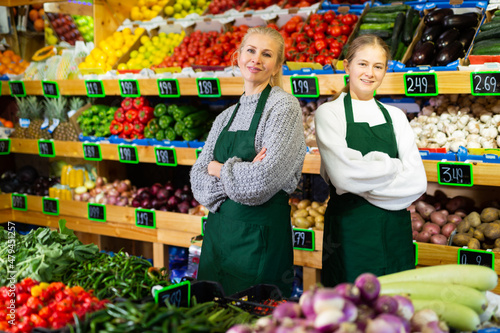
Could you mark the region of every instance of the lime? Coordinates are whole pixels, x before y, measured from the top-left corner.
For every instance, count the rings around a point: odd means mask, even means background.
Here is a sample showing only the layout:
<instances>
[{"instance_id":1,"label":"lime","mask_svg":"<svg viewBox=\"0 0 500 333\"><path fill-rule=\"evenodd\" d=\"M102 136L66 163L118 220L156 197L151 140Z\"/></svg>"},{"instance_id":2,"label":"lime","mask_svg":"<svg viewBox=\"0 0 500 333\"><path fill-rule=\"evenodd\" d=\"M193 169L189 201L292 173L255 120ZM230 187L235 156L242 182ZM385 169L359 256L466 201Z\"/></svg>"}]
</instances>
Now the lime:
<instances>
[{"instance_id":1,"label":"lime","mask_svg":"<svg viewBox=\"0 0 500 333\"><path fill-rule=\"evenodd\" d=\"M175 13L180 13L183 7L180 3L175 3L177 4L174 4L173 8Z\"/></svg>"},{"instance_id":2,"label":"lime","mask_svg":"<svg viewBox=\"0 0 500 333\"><path fill-rule=\"evenodd\" d=\"M138 48L138 52L141 54L144 54L147 50L145 46L141 46Z\"/></svg>"},{"instance_id":3,"label":"lime","mask_svg":"<svg viewBox=\"0 0 500 333\"><path fill-rule=\"evenodd\" d=\"M174 13L174 7L170 6L166 6L168 7L165 7L164 11L165 15L169 16L169 17L173 15Z\"/></svg>"},{"instance_id":4,"label":"lime","mask_svg":"<svg viewBox=\"0 0 500 333\"><path fill-rule=\"evenodd\" d=\"M202 8L205 6L206 2L206 0L197 0L197 7Z\"/></svg>"}]
</instances>

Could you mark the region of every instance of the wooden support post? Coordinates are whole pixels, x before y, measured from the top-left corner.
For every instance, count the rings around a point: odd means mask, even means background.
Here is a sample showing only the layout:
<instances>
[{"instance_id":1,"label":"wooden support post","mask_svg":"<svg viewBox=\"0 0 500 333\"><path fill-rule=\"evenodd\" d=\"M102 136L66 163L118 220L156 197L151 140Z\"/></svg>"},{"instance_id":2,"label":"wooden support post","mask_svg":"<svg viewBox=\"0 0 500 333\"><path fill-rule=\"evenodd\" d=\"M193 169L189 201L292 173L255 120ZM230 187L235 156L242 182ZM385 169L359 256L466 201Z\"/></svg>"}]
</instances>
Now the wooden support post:
<instances>
[{"instance_id":1,"label":"wooden support post","mask_svg":"<svg viewBox=\"0 0 500 333\"><path fill-rule=\"evenodd\" d=\"M303 269L303 290L305 291L309 289L309 288L318 285L316 284L320 282L320 274L321 270L319 269L304 266Z\"/></svg>"},{"instance_id":2,"label":"wooden support post","mask_svg":"<svg viewBox=\"0 0 500 333\"><path fill-rule=\"evenodd\" d=\"M157 242L153 243L153 264L154 266L159 268L164 267L168 267L169 261L168 249L168 245L166 245L162 243L155 243Z\"/></svg>"}]
</instances>

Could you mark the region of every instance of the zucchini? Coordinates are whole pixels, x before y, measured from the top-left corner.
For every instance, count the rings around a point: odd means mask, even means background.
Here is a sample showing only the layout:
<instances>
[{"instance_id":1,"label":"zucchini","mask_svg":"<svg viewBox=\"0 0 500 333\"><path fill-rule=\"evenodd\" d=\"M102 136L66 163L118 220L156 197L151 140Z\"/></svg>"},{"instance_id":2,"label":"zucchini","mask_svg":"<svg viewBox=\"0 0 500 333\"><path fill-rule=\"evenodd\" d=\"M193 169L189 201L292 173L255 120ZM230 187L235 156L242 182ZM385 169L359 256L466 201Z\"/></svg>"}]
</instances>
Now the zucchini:
<instances>
[{"instance_id":1,"label":"zucchini","mask_svg":"<svg viewBox=\"0 0 500 333\"><path fill-rule=\"evenodd\" d=\"M381 23L386 22L387 22L388 19L390 19L394 20L400 12L401 11L396 11L398 12L384 13L376 13L368 12L364 15L363 19L368 18L379 19Z\"/></svg>"},{"instance_id":2,"label":"zucchini","mask_svg":"<svg viewBox=\"0 0 500 333\"><path fill-rule=\"evenodd\" d=\"M439 280L443 283L459 284L475 288L481 291L493 290L497 286L498 280L498 276L495 271L488 267L472 265L465 265L449 264L445 265L431 266L417 269L413 269L391 274L380 276L379 280L382 284L386 283L407 281L434 282Z\"/></svg>"},{"instance_id":3,"label":"zucchini","mask_svg":"<svg viewBox=\"0 0 500 333\"><path fill-rule=\"evenodd\" d=\"M476 42L488 39L496 38L500 38L500 28L496 28L494 29L489 30L485 31L482 31L477 34L474 40Z\"/></svg>"},{"instance_id":4,"label":"zucchini","mask_svg":"<svg viewBox=\"0 0 500 333\"><path fill-rule=\"evenodd\" d=\"M500 10L496 10L493 14L495 16L500 16Z\"/></svg>"},{"instance_id":5,"label":"zucchini","mask_svg":"<svg viewBox=\"0 0 500 333\"><path fill-rule=\"evenodd\" d=\"M391 40L390 48L391 50L391 58L394 58L396 54L399 42L400 42L402 35L403 27L405 19L405 14L401 13L399 13L395 20L394 24L393 33Z\"/></svg>"},{"instance_id":6,"label":"zucchini","mask_svg":"<svg viewBox=\"0 0 500 333\"><path fill-rule=\"evenodd\" d=\"M381 284L381 295L389 295L406 294L412 299L431 299L457 303L473 309L478 315L484 312L487 306L487 299L485 293L479 291L475 289L466 286L450 284L425 282L397 282L395 283Z\"/></svg>"},{"instance_id":7,"label":"zucchini","mask_svg":"<svg viewBox=\"0 0 500 333\"><path fill-rule=\"evenodd\" d=\"M390 30L382 30L370 29L366 29L364 30L360 30L358 34L358 36L369 34L372 34L384 39L390 38L392 35L392 31Z\"/></svg>"},{"instance_id":8,"label":"zucchini","mask_svg":"<svg viewBox=\"0 0 500 333\"><path fill-rule=\"evenodd\" d=\"M185 141L191 141L196 139L204 134L205 132L204 126L200 126L200 127L190 129L186 129L182 132L182 136Z\"/></svg>"},{"instance_id":9,"label":"zucchini","mask_svg":"<svg viewBox=\"0 0 500 333\"><path fill-rule=\"evenodd\" d=\"M412 8L411 8L406 12L405 17L405 19L403 33L402 40L407 47L410 43L411 43L414 29L413 28L413 17L414 15L418 15L418 12Z\"/></svg>"},{"instance_id":10,"label":"zucchini","mask_svg":"<svg viewBox=\"0 0 500 333\"><path fill-rule=\"evenodd\" d=\"M173 112L173 116L174 120L178 122L188 115L197 111L197 109L189 106L178 106ZM168 108L167 111L168 113Z\"/></svg>"},{"instance_id":11,"label":"zucchini","mask_svg":"<svg viewBox=\"0 0 500 333\"><path fill-rule=\"evenodd\" d=\"M185 125L186 128L192 128L197 127L204 123L209 117L210 116L208 112L203 110L195 113L189 114L188 116L184 117L182 121Z\"/></svg>"},{"instance_id":12,"label":"zucchini","mask_svg":"<svg viewBox=\"0 0 500 333\"><path fill-rule=\"evenodd\" d=\"M500 39L492 39L487 41L496 41L496 44L482 45L478 47L474 46L471 53L473 55L499 55L500 53Z\"/></svg>"},{"instance_id":13,"label":"zucchini","mask_svg":"<svg viewBox=\"0 0 500 333\"><path fill-rule=\"evenodd\" d=\"M402 42L399 42L396 54L394 58L394 60L402 60L403 57L408 47Z\"/></svg>"},{"instance_id":14,"label":"zucchini","mask_svg":"<svg viewBox=\"0 0 500 333\"><path fill-rule=\"evenodd\" d=\"M492 38L494 39L489 39L481 41L474 43L473 48L476 49L489 48L496 45L500 45L500 38Z\"/></svg>"},{"instance_id":15,"label":"zucchini","mask_svg":"<svg viewBox=\"0 0 500 333\"><path fill-rule=\"evenodd\" d=\"M485 23L479 27L481 32L491 30L496 28L500 28L500 20L496 21L492 21L487 23Z\"/></svg>"},{"instance_id":16,"label":"zucchini","mask_svg":"<svg viewBox=\"0 0 500 333\"><path fill-rule=\"evenodd\" d=\"M362 30L370 29L371 30L388 30L393 28L394 26L394 22L390 22L392 23L367 23L361 24L359 29Z\"/></svg>"},{"instance_id":17,"label":"zucchini","mask_svg":"<svg viewBox=\"0 0 500 333\"><path fill-rule=\"evenodd\" d=\"M500 21L500 15L492 17L491 22L496 22Z\"/></svg>"},{"instance_id":18,"label":"zucchini","mask_svg":"<svg viewBox=\"0 0 500 333\"><path fill-rule=\"evenodd\" d=\"M461 331L475 331L478 327L480 323L480 319L477 313L473 310L465 306L464 305L436 300L411 299L416 312L423 309L429 309L434 310L441 320L445 321L450 327ZM490 267L489 270L494 272ZM467 264L462 266L468 266Z\"/></svg>"},{"instance_id":19,"label":"zucchini","mask_svg":"<svg viewBox=\"0 0 500 333\"><path fill-rule=\"evenodd\" d=\"M394 18L390 17L380 17L366 16L362 19L362 23L386 23L393 22L394 20Z\"/></svg>"},{"instance_id":20,"label":"zucchini","mask_svg":"<svg viewBox=\"0 0 500 333\"><path fill-rule=\"evenodd\" d=\"M369 12L376 13L388 13L400 11L405 11L409 9L410 7L411 6L407 5L401 4L403 5L396 5L380 6L372 7L367 11Z\"/></svg>"}]
</instances>

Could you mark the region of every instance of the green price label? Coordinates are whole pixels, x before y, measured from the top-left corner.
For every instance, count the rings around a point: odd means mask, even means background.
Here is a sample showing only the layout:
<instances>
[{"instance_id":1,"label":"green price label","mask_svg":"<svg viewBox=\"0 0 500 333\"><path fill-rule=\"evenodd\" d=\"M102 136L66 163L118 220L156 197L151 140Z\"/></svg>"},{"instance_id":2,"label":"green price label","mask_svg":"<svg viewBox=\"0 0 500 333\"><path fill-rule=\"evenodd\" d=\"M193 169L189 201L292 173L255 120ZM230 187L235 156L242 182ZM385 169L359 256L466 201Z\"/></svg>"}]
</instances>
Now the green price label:
<instances>
[{"instance_id":1,"label":"green price label","mask_svg":"<svg viewBox=\"0 0 500 333\"><path fill-rule=\"evenodd\" d=\"M437 77L436 73L405 73L404 76L405 94L408 96L438 96L438 84Z\"/></svg>"},{"instance_id":2,"label":"green price label","mask_svg":"<svg viewBox=\"0 0 500 333\"><path fill-rule=\"evenodd\" d=\"M190 307L191 293L191 281L184 281L177 284L171 285L155 291L154 295L155 303L160 304L168 303L176 307Z\"/></svg>"},{"instance_id":3,"label":"green price label","mask_svg":"<svg viewBox=\"0 0 500 333\"><path fill-rule=\"evenodd\" d=\"M23 211L27 211L27 196L24 194L12 193L12 209L17 210Z\"/></svg>"},{"instance_id":4,"label":"green price label","mask_svg":"<svg viewBox=\"0 0 500 333\"><path fill-rule=\"evenodd\" d=\"M43 95L48 98L59 98L60 94L59 90L58 83L54 81L42 81L42 83Z\"/></svg>"},{"instance_id":5,"label":"green price label","mask_svg":"<svg viewBox=\"0 0 500 333\"><path fill-rule=\"evenodd\" d=\"M486 251L473 249L458 248L458 265L476 265L488 267L488 268L495 269L494 252L490 251Z\"/></svg>"},{"instance_id":6,"label":"green price label","mask_svg":"<svg viewBox=\"0 0 500 333\"><path fill-rule=\"evenodd\" d=\"M42 210L44 214L53 215L59 215L59 200L57 199L45 197L42 200Z\"/></svg>"},{"instance_id":7,"label":"green price label","mask_svg":"<svg viewBox=\"0 0 500 333\"><path fill-rule=\"evenodd\" d=\"M136 222L136 226L146 228L155 229L156 227L156 215L155 210L149 209L137 208L135 211Z\"/></svg>"},{"instance_id":8,"label":"green price label","mask_svg":"<svg viewBox=\"0 0 500 333\"><path fill-rule=\"evenodd\" d=\"M25 86L23 81L9 81L9 84L12 97L13 96L20 97L24 97L27 95L26 92Z\"/></svg>"},{"instance_id":9,"label":"green price label","mask_svg":"<svg viewBox=\"0 0 500 333\"><path fill-rule=\"evenodd\" d=\"M171 147L156 147L154 148L155 152L156 162L158 165L165 166L170 166L174 167L178 165L177 160L176 153L176 149Z\"/></svg>"},{"instance_id":10,"label":"green price label","mask_svg":"<svg viewBox=\"0 0 500 333\"><path fill-rule=\"evenodd\" d=\"M8 138L4 139L0 139L0 155L6 155L10 154L11 142L12 141Z\"/></svg>"},{"instance_id":11,"label":"green price label","mask_svg":"<svg viewBox=\"0 0 500 333\"><path fill-rule=\"evenodd\" d=\"M157 82L159 94L160 97L165 98L175 98L180 97L180 93L179 84L177 79L158 79Z\"/></svg>"},{"instance_id":12,"label":"green price label","mask_svg":"<svg viewBox=\"0 0 500 333\"><path fill-rule=\"evenodd\" d=\"M102 222L106 222L106 207L104 204L92 203L88 203L87 207L88 209L88 219L93 221Z\"/></svg>"},{"instance_id":13,"label":"green price label","mask_svg":"<svg viewBox=\"0 0 500 333\"><path fill-rule=\"evenodd\" d=\"M106 97L105 92L103 84L104 83L100 80L85 80L85 85L88 97Z\"/></svg>"},{"instance_id":14,"label":"green price label","mask_svg":"<svg viewBox=\"0 0 500 333\"><path fill-rule=\"evenodd\" d=\"M38 140L39 154L39 156L44 157L55 157L56 155L54 146L54 142L51 140Z\"/></svg>"},{"instance_id":15,"label":"green price label","mask_svg":"<svg viewBox=\"0 0 500 333\"><path fill-rule=\"evenodd\" d=\"M461 186L466 186L468 187L473 186L473 173L472 164L468 163L448 162L437 162L438 174L438 182L440 185Z\"/></svg>"},{"instance_id":16,"label":"green price label","mask_svg":"<svg viewBox=\"0 0 500 333\"><path fill-rule=\"evenodd\" d=\"M82 143L84 159L86 160L95 161L102 161L102 159L101 148L99 144L93 143Z\"/></svg>"},{"instance_id":17,"label":"green price label","mask_svg":"<svg viewBox=\"0 0 500 333\"><path fill-rule=\"evenodd\" d=\"M138 164L139 162L137 148L135 145L118 145L118 150L119 158L120 162L125 163Z\"/></svg>"},{"instance_id":18,"label":"green price label","mask_svg":"<svg viewBox=\"0 0 500 333\"><path fill-rule=\"evenodd\" d=\"M196 83L199 97L221 97L220 83L218 78L196 78Z\"/></svg>"},{"instance_id":19,"label":"green price label","mask_svg":"<svg viewBox=\"0 0 500 333\"><path fill-rule=\"evenodd\" d=\"M198 159L200 154L201 154L202 148L197 148L195 152L196 156L196 159Z\"/></svg>"},{"instance_id":20,"label":"green price label","mask_svg":"<svg viewBox=\"0 0 500 333\"><path fill-rule=\"evenodd\" d=\"M489 95L500 95L500 71L486 71L484 72L471 72L470 75L471 90L471 94L476 96Z\"/></svg>"},{"instance_id":21,"label":"green price label","mask_svg":"<svg viewBox=\"0 0 500 333\"><path fill-rule=\"evenodd\" d=\"M122 97L139 97L140 95L140 90L138 81L136 80L126 79L128 80L119 80L120 91Z\"/></svg>"},{"instance_id":22,"label":"green price label","mask_svg":"<svg viewBox=\"0 0 500 333\"><path fill-rule=\"evenodd\" d=\"M295 228L293 228L293 239L294 243L293 248L298 250L313 251L315 250L315 239L314 230Z\"/></svg>"},{"instance_id":23,"label":"green price label","mask_svg":"<svg viewBox=\"0 0 500 333\"><path fill-rule=\"evenodd\" d=\"M415 241L413 241L414 250L415 266L419 265L418 264L418 243Z\"/></svg>"},{"instance_id":24,"label":"green price label","mask_svg":"<svg viewBox=\"0 0 500 333\"><path fill-rule=\"evenodd\" d=\"M318 80L316 76L290 76L291 88L292 94L296 97L313 97L311 98L319 97L320 93L319 89Z\"/></svg>"},{"instance_id":25,"label":"green price label","mask_svg":"<svg viewBox=\"0 0 500 333\"><path fill-rule=\"evenodd\" d=\"M207 217L205 216L204 215L201 219L201 236L204 236L207 220Z\"/></svg>"}]
</instances>

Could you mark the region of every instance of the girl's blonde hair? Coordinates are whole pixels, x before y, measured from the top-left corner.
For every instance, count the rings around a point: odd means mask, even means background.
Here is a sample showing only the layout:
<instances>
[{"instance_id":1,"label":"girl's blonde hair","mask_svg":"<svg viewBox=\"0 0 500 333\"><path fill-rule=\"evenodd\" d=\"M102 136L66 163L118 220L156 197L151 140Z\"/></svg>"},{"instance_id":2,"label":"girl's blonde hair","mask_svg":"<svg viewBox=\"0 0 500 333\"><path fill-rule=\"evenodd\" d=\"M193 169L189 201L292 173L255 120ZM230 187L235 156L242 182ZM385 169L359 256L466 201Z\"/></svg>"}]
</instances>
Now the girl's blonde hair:
<instances>
[{"instance_id":1,"label":"girl's blonde hair","mask_svg":"<svg viewBox=\"0 0 500 333\"><path fill-rule=\"evenodd\" d=\"M236 59L242 51L243 46L245 45L249 37L254 34L264 35L269 37L273 39L277 46L277 57L276 66L279 66L279 69L276 75L271 76L270 83L271 86L278 86L283 88L282 70L282 66L285 60L285 53L284 40L281 34L276 30L271 27L257 27L249 28L244 36L238 49L234 52L232 57L233 63L237 63Z\"/></svg>"},{"instance_id":2,"label":"girl's blonde hair","mask_svg":"<svg viewBox=\"0 0 500 333\"><path fill-rule=\"evenodd\" d=\"M391 54L390 49L386 43L379 37L375 35L367 34L358 37L353 40L349 46L345 59L346 59L348 63L352 62L357 52L357 51L366 46L378 46L382 48L386 56L386 67L388 62L391 58ZM349 92L350 88L349 82L347 83L342 90L334 95L334 100L338 98L341 93L345 93Z\"/></svg>"}]
</instances>

